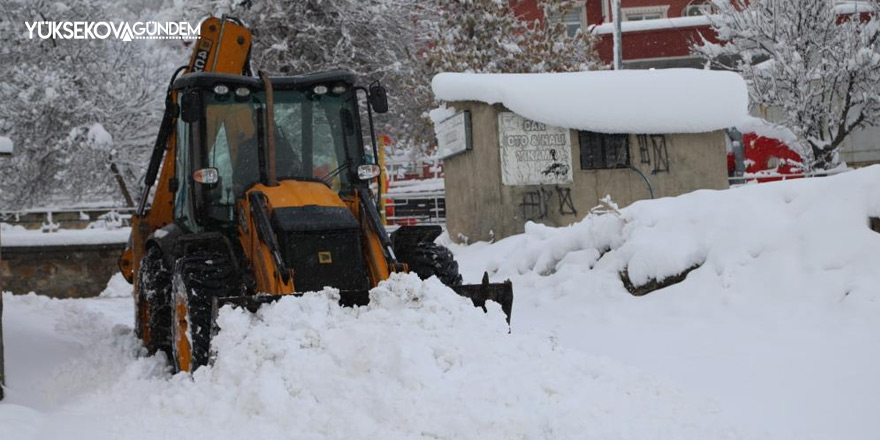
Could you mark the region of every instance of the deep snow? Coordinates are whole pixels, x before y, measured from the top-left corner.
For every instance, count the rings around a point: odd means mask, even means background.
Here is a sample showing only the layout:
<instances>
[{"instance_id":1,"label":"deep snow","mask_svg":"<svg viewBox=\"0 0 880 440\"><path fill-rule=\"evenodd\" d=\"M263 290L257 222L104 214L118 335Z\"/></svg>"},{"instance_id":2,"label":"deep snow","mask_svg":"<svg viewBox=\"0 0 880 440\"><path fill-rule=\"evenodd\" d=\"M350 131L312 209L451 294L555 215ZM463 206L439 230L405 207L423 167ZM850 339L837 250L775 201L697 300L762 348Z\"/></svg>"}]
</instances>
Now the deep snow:
<instances>
[{"instance_id":1,"label":"deep snow","mask_svg":"<svg viewBox=\"0 0 880 440\"><path fill-rule=\"evenodd\" d=\"M880 165L830 177L756 185L724 191L699 191L675 198L637 202L616 215L593 216L566 229L530 225L525 233L491 245L484 243L454 248L467 280L479 277L479 266L489 269L494 279L511 278L516 288L514 332L556 335L563 346L607 356L676 381L693 392L712 397L725 413L756 430L814 439L876 439L880 429L880 290L880 235L868 228L868 217L880 217ZM635 284L672 275L702 262L702 267L690 273L684 282L639 299L626 294L617 272L626 267Z\"/></svg>"},{"instance_id":2,"label":"deep snow","mask_svg":"<svg viewBox=\"0 0 880 440\"><path fill-rule=\"evenodd\" d=\"M512 334L508 334L499 310L484 314L432 279L424 283L408 275L398 276L373 291L373 303L365 309L335 308L332 290L282 301L254 315L231 310L221 312L216 364L193 375L169 375L162 357L145 358L131 334L132 308L127 285L114 279L103 297L86 300L55 300L34 296L4 296L9 399L0 406L0 438L363 438L714 438L875 439L880 427L876 414L880 404L880 319L880 235L868 229L867 217L880 215L880 166L831 177L758 185L723 191L700 191L679 197L640 202L610 214L593 215L568 228L527 227L527 233L496 242L453 247L467 280L475 283L485 268L495 280L512 279L515 287ZM676 273L694 264L703 264L679 284L637 299L626 292L616 274L625 267L636 284Z\"/></svg>"},{"instance_id":3,"label":"deep snow","mask_svg":"<svg viewBox=\"0 0 880 440\"><path fill-rule=\"evenodd\" d=\"M372 305L359 309L339 309L332 290L280 301L253 314L228 308L220 313L216 364L190 375L168 376L163 357L145 358L126 323L131 318L130 302L112 292L93 300L53 300L36 296L4 297L9 311L9 402L0 406L0 438L48 438L129 439L181 438L210 439L257 438L585 438L747 438L703 400L686 394L667 382L607 359L565 349L552 337L511 335L497 306L487 315L434 280L423 282L413 275L397 275L371 293ZM33 372L30 365L55 366Z\"/></svg>"}]
</instances>

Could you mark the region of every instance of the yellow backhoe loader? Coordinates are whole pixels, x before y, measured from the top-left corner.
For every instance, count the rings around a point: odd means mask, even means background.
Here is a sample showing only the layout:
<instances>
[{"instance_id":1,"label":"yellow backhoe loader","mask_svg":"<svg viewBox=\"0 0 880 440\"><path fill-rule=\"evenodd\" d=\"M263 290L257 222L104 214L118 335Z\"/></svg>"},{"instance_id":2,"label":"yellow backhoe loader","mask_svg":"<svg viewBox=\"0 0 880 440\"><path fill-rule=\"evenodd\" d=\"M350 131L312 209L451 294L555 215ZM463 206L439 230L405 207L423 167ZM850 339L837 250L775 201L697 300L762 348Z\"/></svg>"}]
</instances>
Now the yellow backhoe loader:
<instances>
[{"instance_id":1,"label":"yellow backhoe loader","mask_svg":"<svg viewBox=\"0 0 880 440\"><path fill-rule=\"evenodd\" d=\"M284 296L333 287L340 290L340 306L367 305L369 290L394 272L413 271L423 278L435 276L480 308L489 300L499 303L509 319L512 303L511 282L490 284L485 274L481 285L462 285L457 265L449 250L432 242L440 233L440 227L404 227L388 236L378 212L370 185L384 172L378 165L372 114L388 112L386 90L377 82L367 87L357 86L354 74L341 70L281 77L254 75L250 64L251 32L234 18L210 18L204 21L189 64L174 73L166 95L165 111L146 176L129 243L119 261L120 271L134 286L136 332L150 352L165 351L176 370L191 371L210 362L210 343L218 308L226 304L251 309ZM362 108L366 108L370 142L364 142Z\"/></svg>"}]
</instances>

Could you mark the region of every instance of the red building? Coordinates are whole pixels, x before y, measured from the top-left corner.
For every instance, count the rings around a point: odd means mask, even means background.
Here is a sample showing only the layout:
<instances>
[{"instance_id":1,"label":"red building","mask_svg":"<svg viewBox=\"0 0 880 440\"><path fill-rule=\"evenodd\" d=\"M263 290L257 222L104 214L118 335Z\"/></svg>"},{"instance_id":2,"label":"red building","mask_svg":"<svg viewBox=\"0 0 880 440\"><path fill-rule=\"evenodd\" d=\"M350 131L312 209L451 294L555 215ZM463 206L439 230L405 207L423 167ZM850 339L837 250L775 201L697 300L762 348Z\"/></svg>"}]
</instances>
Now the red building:
<instances>
[{"instance_id":1,"label":"red building","mask_svg":"<svg viewBox=\"0 0 880 440\"><path fill-rule=\"evenodd\" d=\"M702 67L701 61L690 54L689 45L703 37L713 40L714 36L704 15L711 12L711 0L621 0L623 37L622 42L623 61L626 68ZM611 63L613 56L613 21L610 0L582 0L583 5L560 17L550 19L564 22L572 35L579 29L583 32L591 31L600 37L597 49L603 61ZM534 0L510 0L511 6L518 15L526 20L543 20L545 15Z\"/></svg>"}]
</instances>

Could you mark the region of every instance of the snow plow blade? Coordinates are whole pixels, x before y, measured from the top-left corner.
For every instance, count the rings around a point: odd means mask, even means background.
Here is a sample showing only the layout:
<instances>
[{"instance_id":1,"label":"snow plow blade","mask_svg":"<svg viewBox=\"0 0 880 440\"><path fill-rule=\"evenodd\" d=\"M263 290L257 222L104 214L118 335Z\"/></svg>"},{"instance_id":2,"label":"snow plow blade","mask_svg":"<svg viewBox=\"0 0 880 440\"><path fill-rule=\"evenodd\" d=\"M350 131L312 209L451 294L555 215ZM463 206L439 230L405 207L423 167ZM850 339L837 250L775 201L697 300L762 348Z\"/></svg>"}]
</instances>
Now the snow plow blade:
<instances>
[{"instance_id":1,"label":"snow plow blade","mask_svg":"<svg viewBox=\"0 0 880 440\"><path fill-rule=\"evenodd\" d=\"M482 308L486 312L485 301L493 301L501 305L502 311L506 314L507 323L510 324L513 299L513 293L512 284L509 279L501 283L489 283L488 273L484 272L483 278L481 284L462 285L450 287L457 293L472 300L474 306Z\"/></svg>"},{"instance_id":2,"label":"snow plow blade","mask_svg":"<svg viewBox=\"0 0 880 440\"><path fill-rule=\"evenodd\" d=\"M479 307L486 311L486 301L493 301L499 304L506 316L507 323L510 323L513 296L512 283L508 280L501 283L489 283L488 274L484 273L482 284L462 285L451 287L455 292L461 296L471 299L475 307ZM258 295L219 297L214 299L214 317L220 308L226 305L230 305L236 308L243 308L255 313L264 304L272 303L280 299L292 295L274 295L262 294ZM369 304L369 291L340 291L339 305L344 307L363 306Z\"/></svg>"}]
</instances>

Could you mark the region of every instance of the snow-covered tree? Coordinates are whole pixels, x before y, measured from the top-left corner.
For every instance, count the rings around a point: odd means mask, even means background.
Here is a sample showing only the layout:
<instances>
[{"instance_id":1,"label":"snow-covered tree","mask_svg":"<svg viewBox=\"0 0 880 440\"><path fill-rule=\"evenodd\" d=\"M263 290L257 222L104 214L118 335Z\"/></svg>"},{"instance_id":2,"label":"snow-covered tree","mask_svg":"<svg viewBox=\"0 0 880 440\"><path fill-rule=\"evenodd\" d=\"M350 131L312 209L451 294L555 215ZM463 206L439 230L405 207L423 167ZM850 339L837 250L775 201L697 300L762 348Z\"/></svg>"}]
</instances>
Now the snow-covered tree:
<instances>
[{"instance_id":1,"label":"snow-covered tree","mask_svg":"<svg viewBox=\"0 0 880 440\"><path fill-rule=\"evenodd\" d=\"M704 40L693 47L695 53L708 59L713 67L740 72L748 84L753 105L764 107L777 114L775 122L791 128L804 146L812 168L828 168L837 164L837 151L846 138L855 130L880 124L880 22L877 18L876 1L860 2L861 10L871 13L843 14L826 0L725 0L714 2L720 12L709 19L720 43L716 44Z\"/></svg>"},{"instance_id":2,"label":"snow-covered tree","mask_svg":"<svg viewBox=\"0 0 880 440\"><path fill-rule=\"evenodd\" d=\"M11 0L0 4L0 32L10 40L0 48L0 112L0 135L12 138L16 146L15 156L0 160L0 207L19 208L42 204L84 200L118 203L122 201L121 192L110 168L112 157L131 192L136 192L161 115L164 89L173 66L184 61L182 53L177 60L170 42L99 40L29 39L24 23L38 21L78 21L137 20L124 6L101 0L73 0L64 3L40 0ZM107 136L95 136L106 131Z\"/></svg>"},{"instance_id":3,"label":"snow-covered tree","mask_svg":"<svg viewBox=\"0 0 880 440\"><path fill-rule=\"evenodd\" d=\"M257 68L273 74L292 75L341 68L354 72L363 85L379 79L388 88L391 114L376 118L381 131L409 143L416 125L420 123L418 115L413 116L413 83L418 73L418 62L414 50L417 43L417 18L426 7L421 0L280 0L273 1L228 0L219 2L209 1L203 12L215 14L226 12L243 20L253 33L252 62Z\"/></svg>"},{"instance_id":4,"label":"snow-covered tree","mask_svg":"<svg viewBox=\"0 0 880 440\"><path fill-rule=\"evenodd\" d=\"M426 58L430 68L435 72L522 73L578 71L600 68L600 62L594 48L595 38L592 34L580 32L573 36L568 35L563 23L550 19L532 22L516 16L513 9L506 0L434 0L440 2L437 11L439 17L431 30ZM574 0L537 0L538 7L545 11L546 18L560 16L572 8L582 3Z\"/></svg>"},{"instance_id":5,"label":"snow-covered tree","mask_svg":"<svg viewBox=\"0 0 880 440\"><path fill-rule=\"evenodd\" d=\"M517 16L507 0L433 0L435 6L430 12L434 15L423 18L422 26L426 31L426 43L420 48L424 64L421 76L428 81L436 74L443 72L505 73L531 73L580 71L604 68L595 49L595 35L579 31L573 36L568 35L565 25L553 17L560 17L583 2L573 0L537 0L537 6L544 12L545 20L529 21ZM426 81L423 87L415 89L420 95L418 113L423 117L423 138L433 140L433 128L427 116L429 111L436 106L433 95Z\"/></svg>"},{"instance_id":6,"label":"snow-covered tree","mask_svg":"<svg viewBox=\"0 0 880 440\"><path fill-rule=\"evenodd\" d=\"M265 2L234 0L226 5L230 13L243 19L256 35L252 55L256 66L269 72L293 74L343 67L356 72L363 82L381 79L389 89L391 114L376 119L380 132L392 135L401 146L413 146L418 150L433 142L433 130L426 113L434 101L429 87L432 76L440 71L527 72L583 70L596 66L592 36L583 34L568 38L561 23L532 23L519 20L506 0L305 0L284 0ZM575 0L539 1L553 15L575 4Z\"/></svg>"}]
</instances>

